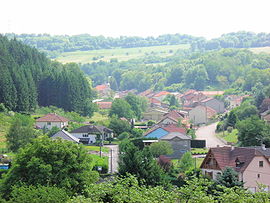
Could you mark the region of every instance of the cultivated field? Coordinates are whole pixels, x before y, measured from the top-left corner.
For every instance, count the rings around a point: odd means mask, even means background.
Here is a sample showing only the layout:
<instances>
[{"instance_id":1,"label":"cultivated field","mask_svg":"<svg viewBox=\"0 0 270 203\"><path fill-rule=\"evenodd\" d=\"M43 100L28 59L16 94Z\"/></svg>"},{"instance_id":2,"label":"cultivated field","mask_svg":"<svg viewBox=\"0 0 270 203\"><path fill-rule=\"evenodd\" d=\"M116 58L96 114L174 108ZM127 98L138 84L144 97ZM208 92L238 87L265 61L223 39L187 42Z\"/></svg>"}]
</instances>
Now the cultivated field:
<instances>
[{"instance_id":1,"label":"cultivated field","mask_svg":"<svg viewBox=\"0 0 270 203\"><path fill-rule=\"evenodd\" d=\"M165 57L173 55L177 50L182 49L187 49L191 46L188 44L183 44L181 45L171 45L157 46L147 47L127 48L105 49L95 50L89 51L85 51L67 52L62 54L58 57L55 60L59 61L63 63L67 63L72 62L85 64L86 63L98 62L100 60L106 61L110 61L112 59L116 59L119 61L126 61L132 59L140 58L145 56L155 54L153 55Z\"/></svg>"},{"instance_id":2,"label":"cultivated field","mask_svg":"<svg viewBox=\"0 0 270 203\"><path fill-rule=\"evenodd\" d=\"M252 52L257 54L262 53L266 53L270 54L270 47L260 47L256 48L250 48L249 50L253 51Z\"/></svg>"}]
</instances>

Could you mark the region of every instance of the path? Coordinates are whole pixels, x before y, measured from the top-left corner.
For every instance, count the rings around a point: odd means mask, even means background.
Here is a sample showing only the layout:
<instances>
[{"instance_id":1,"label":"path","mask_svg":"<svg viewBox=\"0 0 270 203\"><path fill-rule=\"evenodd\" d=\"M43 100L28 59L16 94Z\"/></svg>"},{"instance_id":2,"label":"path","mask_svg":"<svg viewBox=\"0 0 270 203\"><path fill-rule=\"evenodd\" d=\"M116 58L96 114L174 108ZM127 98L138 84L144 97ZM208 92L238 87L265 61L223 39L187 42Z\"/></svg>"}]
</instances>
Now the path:
<instances>
[{"instance_id":1,"label":"path","mask_svg":"<svg viewBox=\"0 0 270 203\"><path fill-rule=\"evenodd\" d=\"M215 136L215 131L217 124L217 122L206 126L199 127L196 131L196 139L202 139L206 140L206 147L208 148L213 147L217 147L217 145L221 146L225 146L225 143L223 142Z\"/></svg>"},{"instance_id":2,"label":"path","mask_svg":"<svg viewBox=\"0 0 270 203\"><path fill-rule=\"evenodd\" d=\"M111 173L116 173L118 169L118 165L119 153L118 145L106 145L104 146L110 148L109 157L109 168L108 172Z\"/></svg>"}]
</instances>

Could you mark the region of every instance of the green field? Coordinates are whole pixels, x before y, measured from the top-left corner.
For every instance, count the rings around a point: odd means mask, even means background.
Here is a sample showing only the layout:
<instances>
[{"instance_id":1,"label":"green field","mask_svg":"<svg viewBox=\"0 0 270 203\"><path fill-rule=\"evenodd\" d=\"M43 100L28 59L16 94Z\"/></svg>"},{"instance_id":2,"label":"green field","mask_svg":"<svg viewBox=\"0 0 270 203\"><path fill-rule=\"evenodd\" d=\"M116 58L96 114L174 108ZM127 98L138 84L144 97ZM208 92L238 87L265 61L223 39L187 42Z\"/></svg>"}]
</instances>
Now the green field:
<instances>
[{"instance_id":1,"label":"green field","mask_svg":"<svg viewBox=\"0 0 270 203\"><path fill-rule=\"evenodd\" d=\"M0 113L0 150L2 150L6 148L6 139L5 135L6 135L11 125L12 120L12 116L9 116L4 113Z\"/></svg>"},{"instance_id":2,"label":"green field","mask_svg":"<svg viewBox=\"0 0 270 203\"><path fill-rule=\"evenodd\" d=\"M249 48L249 51L250 49L253 53L257 54L261 53L265 53L270 54L270 47L259 47L255 48Z\"/></svg>"},{"instance_id":3,"label":"green field","mask_svg":"<svg viewBox=\"0 0 270 203\"><path fill-rule=\"evenodd\" d=\"M84 146L87 150L92 151L100 151L100 147L98 146ZM102 147L102 152L109 153L109 148L105 147Z\"/></svg>"},{"instance_id":4,"label":"green field","mask_svg":"<svg viewBox=\"0 0 270 203\"><path fill-rule=\"evenodd\" d=\"M155 46L147 47L127 48L105 49L86 51L66 52L62 54L58 57L55 60L59 61L63 63L67 63L71 62L80 63L84 64L87 63L97 62L101 60L105 61L109 61L112 59L116 59L119 61L127 61L127 60L139 58L152 54L159 56L165 57L173 55L177 50L182 49L187 49L191 46L188 44L182 44L180 45L173 45Z\"/></svg>"},{"instance_id":5,"label":"green field","mask_svg":"<svg viewBox=\"0 0 270 203\"><path fill-rule=\"evenodd\" d=\"M231 133L230 133L226 131L225 130L224 135L223 137L223 132L218 133L217 136L218 136L224 139L225 141L233 143L237 143L238 141L238 131L237 129L233 129Z\"/></svg>"}]
</instances>

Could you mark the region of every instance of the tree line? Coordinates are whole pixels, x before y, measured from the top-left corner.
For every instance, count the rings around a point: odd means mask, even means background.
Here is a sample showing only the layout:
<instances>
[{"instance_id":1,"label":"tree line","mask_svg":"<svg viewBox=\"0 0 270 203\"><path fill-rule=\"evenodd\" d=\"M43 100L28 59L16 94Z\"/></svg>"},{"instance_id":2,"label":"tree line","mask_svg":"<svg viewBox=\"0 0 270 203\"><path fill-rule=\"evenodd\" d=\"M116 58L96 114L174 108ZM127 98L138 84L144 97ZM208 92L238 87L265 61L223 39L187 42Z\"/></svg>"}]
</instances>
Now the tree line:
<instances>
[{"instance_id":1,"label":"tree line","mask_svg":"<svg viewBox=\"0 0 270 203\"><path fill-rule=\"evenodd\" d=\"M35 49L23 44L15 39L10 40L6 37L0 36L0 101L2 103L10 110L20 112L33 112L38 105L43 106L47 106L52 105L63 108L67 111L74 111L83 114L91 115L93 108L91 101L93 94L89 81L87 79L76 64L71 64L63 65L59 63L50 61L45 55L40 53Z\"/></svg>"},{"instance_id":2,"label":"tree line","mask_svg":"<svg viewBox=\"0 0 270 203\"><path fill-rule=\"evenodd\" d=\"M166 57L166 62L161 58L154 56L159 64L146 63L145 58L120 62L113 60L109 62L102 61L81 65L81 69L93 80L93 85L97 85L109 82L113 90L125 90L136 89L139 93L149 88L156 90L181 91L192 88L197 90L212 89L227 89L232 88L241 91L250 91L259 81L265 86L270 84L269 76L270 58L269 54L255 54L248 50L240 49L222 49L220 50L214 50L206 52L196 52L180 51L171 57Z\"/></svg>"}]
</instances>

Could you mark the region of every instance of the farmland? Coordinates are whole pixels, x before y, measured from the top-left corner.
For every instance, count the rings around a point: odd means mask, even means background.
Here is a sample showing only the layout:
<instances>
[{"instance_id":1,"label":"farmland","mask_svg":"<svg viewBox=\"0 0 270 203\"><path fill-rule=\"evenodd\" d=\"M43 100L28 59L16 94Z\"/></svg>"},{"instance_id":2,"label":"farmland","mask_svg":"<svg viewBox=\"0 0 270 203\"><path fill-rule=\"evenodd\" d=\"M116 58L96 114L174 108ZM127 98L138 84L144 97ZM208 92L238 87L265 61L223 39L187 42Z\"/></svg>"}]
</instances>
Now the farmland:
<instances>
[{"instance_id":1,"label":"farmland","mask_svg":"<svg viewBox=\"0 0 270 203\"><path fill-rule=\"evenodd\" d=\"M165 57L173 55L177 50L186 49L190 47L188 44L183 44L179 45L170 45L158 46L130 48L126 48L104 49L87 51L83 51L67 52L63 53L58 57L55 60L59 61L63 63L67 63L71 62L80 63L84 64L87 63L97 62L101 60L105 61L109 61L112 59L116 59L119 61L127 61L127 60L140 58L148 55L153 54L157 56Z\"/></svg>"}]
</instances>

